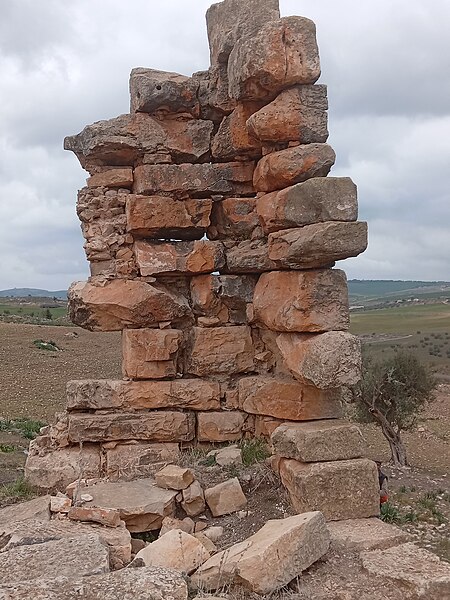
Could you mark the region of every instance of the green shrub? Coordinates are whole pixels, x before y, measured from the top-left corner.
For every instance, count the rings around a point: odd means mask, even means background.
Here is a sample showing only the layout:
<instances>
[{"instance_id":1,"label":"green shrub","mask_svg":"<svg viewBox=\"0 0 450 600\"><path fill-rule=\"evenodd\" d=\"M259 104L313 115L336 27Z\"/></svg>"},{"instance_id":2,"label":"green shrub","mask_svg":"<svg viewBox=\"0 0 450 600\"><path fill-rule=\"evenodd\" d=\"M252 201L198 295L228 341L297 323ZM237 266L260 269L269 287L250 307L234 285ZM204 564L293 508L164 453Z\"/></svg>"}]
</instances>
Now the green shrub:
<instances>
[{"instance_id":1,"label":"green shrub","mask_svg":"<svg viewBox=\"0 0 450 600\"><path fill-rule=\"evenodd\" d=\"M265 440L261 438L253 438L255 439L243 440L240 444L242 455L242 461L245 466L250 466L258 462L260 462L268 458L271 454L267 444Z\"/></svg>"}]
</instances>

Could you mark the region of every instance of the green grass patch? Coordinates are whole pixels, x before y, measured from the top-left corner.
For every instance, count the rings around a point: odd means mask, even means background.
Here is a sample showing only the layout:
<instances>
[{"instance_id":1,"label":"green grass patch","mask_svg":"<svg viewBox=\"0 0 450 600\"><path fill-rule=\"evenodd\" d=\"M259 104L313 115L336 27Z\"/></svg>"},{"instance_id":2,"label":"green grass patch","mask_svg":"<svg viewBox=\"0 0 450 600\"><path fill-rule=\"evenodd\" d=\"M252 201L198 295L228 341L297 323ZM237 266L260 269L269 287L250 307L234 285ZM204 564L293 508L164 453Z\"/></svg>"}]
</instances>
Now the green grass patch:
<instances>
[{"instance_id":1,"label":"green grass patch","mask_svg":"<svg viewBox=\"0 0 450 600\"><path fill-rule=\"evenodd\" d=\"M7 444L0 443L0 453L11 453L15 451L16 449L15 445Z\"/></svg>"},{"instance_id":2,"label":"green grass patch","mask_svg":"<svg viewBox=\"0 0 450 600\"><path fill-rule=\"evenodd\" d=\"M27 439L31 440L35 438L38 434L41 428L45 426L45 423L35 420L24 418L18 419L8 419L0 420L0 431L8 431L14 433L18 433Z\"/></svg>"},{"instance_id":3,"label":"green grass patch","mask_svg":"<svg viewBox=\"0 0 450 600\"><path fill-rule=\"evenodd\" d=\"M47 342L41 339L38 339L33 341L33 345L37 347L37 348L41 350L52 351L60 351L60 349L55 342L51 340Z\"/></svg>"},{"instance_id":4,"label":"green grass patch","mask_svg":"<svg viewBox=\"0 0 450 600\"><path fill-rule=\"evenodd\" d=\"M428 304L420 305L369 310L358 313L351 313L351 332L355 334L372 333L386 333L411 334L416 332L419 323L422 332L439 331L450 329L450 305L444 304Z\"/></svg>"},{"instance_id":5,"label":"green grass patch","mask_svg":"<svg viewBox=\"0 0 450 600\"><path fill-rule=\"evenodd\" d=\"M34 488L27 483L23 477L22 477L11 483L0 485L0 501L6 501L4 500L13 501L26 500L31 498L36 495Z\"/></svg>"},{"instance_id":6,"label":"green grass patch","mask_svg":"<svg viewBox=\"0 0 450 600\"><path fill-rule=\"evenodd\" d=\"M389 502L387 502L381 505L380 513L380 517L384 522L394 524L398 524L403 522L403 518L398 508Z\"/></svg>"},{"instance_id":7,"label":"green grass patch","mask_svg":"<svg viewBox=\"0 0 450 600\"><path fill-rule=\"evenodd\" d=\"M266 442L261 438L253 438L255 439L243 440L239 445L242 455L242 461L245 466L250 466L256 463L263 461L268 458L271 454L268 446Z\"/></svg>"}]
</instances>

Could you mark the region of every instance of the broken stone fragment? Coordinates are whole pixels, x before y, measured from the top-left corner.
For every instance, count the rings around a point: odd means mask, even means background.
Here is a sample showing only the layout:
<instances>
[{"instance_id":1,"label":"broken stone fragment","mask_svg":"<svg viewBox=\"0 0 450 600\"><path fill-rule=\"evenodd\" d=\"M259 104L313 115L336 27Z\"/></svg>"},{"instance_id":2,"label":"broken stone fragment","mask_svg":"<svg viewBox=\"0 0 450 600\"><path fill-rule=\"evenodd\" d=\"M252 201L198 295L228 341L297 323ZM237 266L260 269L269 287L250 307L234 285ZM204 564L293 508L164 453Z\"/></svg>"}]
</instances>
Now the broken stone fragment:
<instances>
[{"instance_id":1,"label":"broken stone fragment","mask_svg":"<svg viewBox=\"0 0 450 600\"><path fill-rule=\"evenodd\" d=\"M261 225L256 210L256 198L228 198L221 201L215 201L213 204L211 218L211 225L208 230L208 237L211 239L233 239L242 240L250 238L255 230Z\"/></svg>"},{"instance_id":2,"label":"broken stone fragment","mask_svg":"<svg viewBox=\"0 0 450 600\"><path fill-rule=\"evenodd\" d=\"M206 536L201 532L197 532L193 534L195 538L199 540L203 545L207 551L210 555L215 553L217 552L217 548L215 544Z\"/></svg>"},{"instance_id":3,"label":"broken stone fragment","mask_svg":"<svg viewBox=\"0 0 450 600\"><path fill-rule=\"evenodd\" d=\"M406 532L394 525L386 523L377 518L366 518L364 519L353 519L329 522L327 526L330 533L332 546L340 551L345 550L363 551L379 549L386 549L407 542L411 536Z\"/></svg>"},{"instance_id":4,"label":"broken stone fragment","mask_svg":"<svg viewBox=\"0 0 450 600\"><path fill-rule=\"evenodd\" d=\"M85 521L94 522L109 527L118 527L121 521L120 515L118 510L112 509L98 508L94 506L87 506L83 507L75 506L68 511L68 518L74 521ZM89 494L92 502L95 499Z\"/></svg>"},{"instance_id":5,"label":"broken stone fragment","mask_svg":"<svg viewBox=\"0 0 450 600\"><path fill-rule=\"evenodd\" d=\"M125 480L130 480L152 476L161 468L166 464L170 462L176 462L179 458L179 445L176 443L170 443L160 444L156 443L150 444L133 442L129 444L118 444L114 448L106 450L106 475L110 481Z\"/></svg>"},{"instance_id":6,"label":"broken stone fragment","mask_svg":"<svg viewBox=\"0 0 450 600\"><path fill-rule=\"evenodd\" d=\"M50 511L53 513L68 513L72 505L72 501L70 498L63 496L50 496Z\"/></svg>"},{"instance_id":7,"label":"broken stone fragment","mask_svg":"<svg viewBox=\"0 0 450 600\"><path fill-rule=\"evenodd\" d=\"M157 379L176 375L177 369L176 359L182 339L182 331L173 329L125 329L122 334L122 352L123 360L122 367L124 377L136 379Z\"/></svg>"},{"instance_id":8,"label":"broken stone fragment","mask_svg":"<svg viewBox=\"0 0 450 600\"><path fill-rule=\"evenodd\" d=\"M154 475L157 486L165 489L180 490L184 490L192 484L195 478L194 474L190 469L181 467L177 465L168 465Z\"/></svg>"},{"instance_id":9,"label":"broken stone fragment","mask_svg":"<svg viewBox=\"0 0 450 600\"><path fill-rule=\"evenodd\" d=\"M324 269L326 270L293 271L263 273L257 283L254 294L254 317L257 322L274 331L321 332L332 330L347 330L349 325L348 297L346 277L344 271Z\"/></svg>"},{"instance_id":10,"label":"broken stone fragment","mask_svg":"<svg viewBox=\"0 0 450 600\"><path fill-rule=\"evenodd\" d=\"M247 505L247 500L243 492L240 484L238 478L233 478L210 488L207 488L204 493L206 502L214 517L216 517L232 513L242 509Z\"/></svg>"},{"instance_id":11,"label":"broken stone fragment","mask_svg":"<svg viewBox=\"0 0 450 600\"><path fill-rule=\"evenodd\" d=\"M302 144L326 142L328 136L326 112L328 108L327 89L325 85L303 85L294 87L284 91L272 102L251 115L248 119L246 125L249 132L260 141L275 143L298 141Z\"/></svg>"},{"instance_id":12,"label":"broken stone fragment","mask_svg":"<svg viewBox=\"0 0 450 600\"><path fill-rule=\"evenodd\" d=\"M257 200L257 212L265 233L270 233L278 230L304 226L309 224L327 221L355 221L357 217L357 188L350 178L322 177L316 177L279 191L274 192L260 196Z\"/></svg>"},{"instance_id":13,"label":"broken stone fragment","mask_svg":"<svg viewBox=\"0 0 450 600\"><path fill-rule=\"evenodd\" d=\"M182 494L182 498L181 505L184 510L188 516L193 517L198 515L202 513L205 509L205 502L204 493L202 488L198 480L194 480L190 486L183 490ZM198 531L197 526L195 531Z\"/></svg>"},{"instance_id":14,"label":"broken stone fragment","mask_svg":"<svg viewBox=\"0 0 450 600\"><path fill-rule=\"evenodd\" d=\"M192 524L186 522L180 519L173 517L165 517L162 522L162 525L158 537L161 537L170 531L175 530L180 530L186 533L191 534L193 533L193 528Z\"/></svg>"},{"instance_id":15,"label":"broken stone fragment","mask_svg":"<svg viewBox=\"0 0 450 600\"><path fill-rule=\"evenodd\" d=\"M323 515L318 512L310 512L278 520L270 520L256 533L247 539L215 555L200 567L192 579L194 584L199 588L213 590L225 585L241 585L252 592L263 595L269 595L288 584L327 552L330 542L330 538Z\"/></svg>"},{"instance_id":16,"label":"broken stone fragment","mask_svg":"<svg viewBox=\"0 0 450 600\"><path fill-rule=\"evenodd\" d=\"M279 268L301 269L325 267L339 260L359 255L367 249L367 222L324 222L305 226L300 228L290 229L269 234L268 239L268 257L277 264Z\"/></svg>"},{"instance_id":17,"label":"broken stone fragment","mask_svg":"<svg viewBox=\"0 0 450 600\"><path fill-rule=\"evenodd\" d=\"M285 458L290 458L302 462L321 462L353 459L362 457L363 451L363 438L359 429L353 424L338 420L321 420L301 423L284 423L275 429L271 436L271 443L275 454Z\"/></svg>"},{"instance_id":18,"label":"broken stone fragment","mask_svg":"<svg viewBox=\"0 0 450 600\"><path fill-rule=\"evenodd\" d=\"M242 453L240 449L236 446L230 446L209 452L207 456L214 456L216 463L220 466L225 467L233 465L242 465Z\"/></svg>"},{"instance_id":19,"label":"broken stone fragment","mask_svg":"<svg viewBox=\"0 0 450 600\"><path fill-rule=\"evenodd\" d=\"M219 442L239 440L243 434L243 428L246 418L244 413L236 411L224 411L220 412L199 412L197 415L197 439L201 442Z\"/></svg>"},{"instance_id":20,"label":"broken stone fragment","mask_svg":"<svg viewBox=\"0 0 450 600\"><path fill-rule=\"evenodd\" d=\"M253 181L255 190L259 192L269 192L282 189L315 177L325 177L329 172L335 161L335 154L330 145L314 143L289 148L268 154L259 161L256 167Z\"/></svg>"},{"instance_id":21,"label":"broken stone fragment","mask_svg":"<svg viewBox=\"0 0 450 600\"><path fill-rule=\"evenodd\" d=\"M229 97L228 92L229 83L226 64L217 64L210 67L208 71L202 71L193 74L193 78L199 85L198 97L200 105L200 114L202 119L211 120L216 124L216 129L220 124L224 116L230 114L237 105L236 100Z\"/></svg>"},{"instance_id":22,"label":"broken stone fragment","mask_svg":"<svg viewBox=\"0 0 450 600\"><path fill-rule=\"evenodd\" d=\"M230 273L259 273L278 269L277 263L269 259L268 245L266 240L255 239L257 240L248 240L240 242L226 250L226 267L222 270Z\"/></svg>"},{"instance_id":23,"label":"broken stone fragment","mask_svg":"<svg viewBox=\"0 0 450 600\"><path fill-rule=\"evenodd\" d=\"M337 331L332 331L319 334L283 333L277 336L276 341L286 365L294 377L302 383L315 386L322 389L337 388L341 386L351 386L357 384L361 377L361 343L357 337L347 332Z\"/></svg>"},{"instance_id":24,"label":"broken stone fragment","mask_svg":"<svg viewBox=\"0 0 450 600\"><path fill-rule=\"evenodd\" d=\"M316 39L316 31L315 24L305 17L291 16L267 23L256 34L249 38L240 38L235 45L230 55L228 65L229 95L238 100L259 100L273 97L283 89L299 84L312 84L320 77L320 62Z\"/></svg>"},{"instance_id":25,"label":"broken stone fragment","mask_svg":"<svg viewBox=\"0 0 450 600\"><path fill-rule=\"evenodd\" d=\"M224 528L221 526L211 526L204 530L203 533L209 539L214 542L216 542L222 537L224 532Z\"/></svg>"},{"instance_id":26,"label":"broken stone fragment","mask_svg":"<svg viewBox=\"0 0 450 600\"><path fill-rule=\"evenodd\" d=\"M45 495L28 501L1 508L0 509L0 534L4 527L10 528L21 522L31 520L46 522L50 520L50 495Z\"/></svg>"},{"instance_id":27,"label":"broken stone fragment","mask_svg":"<svg viewBox=\"0 0 450 600\"><path fill-rule=\"evenodd\" d=\"M239 102L233 112L222 120L219 129L212 142L212 154L214 158L220 161L231 161L241 157L250 158L260 158L262 153L261 142L253 135L248 130L246 124L249 118L264 105L258 102Z\"/></svg>"}]
</instances>

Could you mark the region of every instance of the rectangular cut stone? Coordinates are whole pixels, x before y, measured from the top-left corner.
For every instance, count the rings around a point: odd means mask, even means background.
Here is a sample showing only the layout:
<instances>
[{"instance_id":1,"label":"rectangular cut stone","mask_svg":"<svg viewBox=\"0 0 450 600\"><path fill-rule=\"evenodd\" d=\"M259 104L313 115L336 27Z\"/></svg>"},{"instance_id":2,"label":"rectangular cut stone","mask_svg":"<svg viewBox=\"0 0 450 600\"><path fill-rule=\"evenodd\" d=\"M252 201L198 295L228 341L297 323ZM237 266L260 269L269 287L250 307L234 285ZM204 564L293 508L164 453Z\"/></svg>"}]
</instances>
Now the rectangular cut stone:
<instances>
[{"instance_id":1,"label":"rectangular cut stone","mask_svg":"<svg viewBox=\"0 0 450 600\"><path fill-rule=\"evenodd\" d=\"M348 296L346 277L344 271L324 269L326 270L293 271L276 271L262 274L255 288L254 299L254 315L257 322L274 331L316 332L348 329L349 323Z\"/></svg>"},{"instance_id":2,"label":"rectangular cut stone","mask_svg":"<svg viewBox=\"0 0 450 600\"><path fill-rule=\"evenodd\" d=\"M215 201L213 204L211 218L211 225L208 229L208 235L209 239L233 239L242 240L249 239L254 231L260 224L256 208L257 199L253 198L228 198L221 201Z\"/></svg>"},{"instance_id":3,"label":"rectangular cut stone","mask_svg":"<svg viewBox=\"0 0 450 600\"><path fill-rule=\"evenodd\" d=\"M322 512L327 520L338 520L370 517L379 515L379 486L377 468L373 461L366 459L347 460L306 464L290 459L282 459L279 464L280 474L283 485L287 488L294 510L299 513L315 510Z\"/></svg>"},{"instance_id":4,"label":"rectangular cut stone","mask_svg":"<svg viewBox=\"0 0 450 600\"><path fill-rule=\"evenodd\" d=\"M331 420L321 420L302 423L285 423L279 426L271 435L271 441L275 454L282 457L294 459L303 462L323 462L337 460L347 460L361 457L363 453L363 438L359 429L354 425L345 421Z\"/></svg>"},{"instance_id":5,"label":"rectangular cut stone","mask_svg":"<svg viewBox=\"0 0 450 600\"><path fill-rule=\"evenodd\" d=\"M270 260L268 252L268 243L264 240L257 239L242 241L226 250L226 267L222 270L231 273L259 273L274 270L278 268L276 262Z\"/></svg>"},{"instance_id":6,"label":"rectangular cut stone","mask_svg":"<svg viewBox=\"0 0 450 600\"><path fill-rule=\"evenodd\" d=\"M177 357L182 337L182 331L171 329L125 329L122 334L123 372L124 377L135 379L157 379L176 375L177 370Z\"/></svg>"},{"instance_id":7,"label":"rectangular cut stone","mask_svg":"<svg viewBox=\"0 0 450 600\"><path fill-rule=\"evenodd\" d=\"M131 194L127 197L126 207L127 231L138 237L162 239L180 239L184 240L201 239L210 223L210 215L212 207L212 200L208 199L202 200L191 199L183 201L161 196L143 196Z\"/></svg>"},{"instance_id":8,"label":"rectangular cut stone","mask_svg":"<svg viewBox=\"0 0 450 600\"><path fill-rule=\"evenodd\" d=\"M365 251L367 247L367 222L324 222L305 226L300 228L290 229L269 234L268 239L268 255L280 268L301 269L326 267L336 261L356 256Z\"/></svg>"},{"instance_id":9,"label":"rectangular cut stone","mask_svg":"<svg viewBox=\"0 0 450 600\"><path fill-rule=\"evenodd\" d=\"M88 187L98 187L127 188L131 187L133 184L133 172L132 168L115 168L111 169L108 169L93 175L87 179L87 183Z\"/></svg>"},{"instance_id":10,"label":"rectangular cut stone","mask_svg":"<svg viewBox=\"0 0 450 600\"><path fill-rule=\"evenodd\" d=\"M68 437L71 442L83 442L87 441L102 442L137 439L158 442L179 442L192 440L195 434L195 418L192 414L172 411L154 411L143 413L125 413L91 414L70 414L68 418Z\"/></svg>"},{"instance_id":11,"label":"rectangular cut stone","mask_svg":"<svg viewBox=\"0 0 450 600\"><path fill-rule=\"evenodd\" d=\"M206 197L212 194L222 194L228 196L250 195L253 191L253 180L254 163L235 163L209 164L153 165L144 165L136 167L134 174L134 181L133 192L137 194L154 194L160 192L167 192L184 197L190 196L197 197Z\"/></svg>"},{"instance_id":12,"label":"rectangular cut stone","mask_svg":"<svg viewBox=\"0 0 450 600\"><path fill-rule=\"evenodd\" d=\"M137 241L134 245L136 260L141 276L157 275L173 273L206 273L215 271L224 265L223 247L221 243L207 240L199 240L191 242L157 242Z\"/></svg>"},{"instance_id":13,"label":"rectangular cut stone","mask_svg":"<svg viewBox=\"0 0 450 600\"><path fill-rule=\"evenodd\" d=\"M193 328L193 334L192 347L187 362L185 373L203 377L213 373L220 373L231 374L251 371L254 367L254 353L250 327L244 326L230 326L232 327Z\"/></svg>"},{"instance_id":14,"label":"rectangular cut stone","mask_svg":"<svg viewBox=\"0 0 450 600\"><path fill-rule=\"evenodd\" d=\"M223 161L239 159L240 157L255 158L260 158L262 153L261 142L249 132L245 124L251 115L261 108L264 104L257 102L239 102L233 112L222 120L219 129L212 142L212 154L216 160Z\"/></svg>"},{"instance_id":15,"label":"rectangular cut stone","mask_svg":"<svg viewBox=\"0 0 450 600\"><path fill-rule=\"evenodd\" d=\"M121 480L132 480L152 476L165 465L169 463L176 462L179 458L179 445L176 443L155 443L151 444L141 443L132 443L128 444L119 444L114 448L106 450L106 475L110 481Z\"/></svg>"},{"instance_id":16,"label":"rectangular cut stone","mask_svg":"<svg viewBox=\"0 0 450 600\"><path fill-rule=\"evenodd\" d=\"M271 416L279 419L297 421L305 421L319 419L329 419L338 418L343 414L338 393L334 390L320 390L311 386L305 386L293 380L286 380L263 376L243 377L239 382L239 405L246 413Z\"/></svg>"},{"instance_id":17,"label":"rectangular cut stone","mask_svg":"<svg viewBox=\"0 0 450 600\"><path fill-rule=\"evenodd\" d=\"M198 379L177 379L170 381L136 381L114 380L84 380L67 382L67 407L69 411L80 410L133 409L139 410L144 409L181 408L189 410L216 410L220 408L220 387L218 382Z\"/></svg>"},{"instance_id":18,"label":"rectangular cut stone","mask_svg":"<svg viewBox=\"0 0 450 600\"><path fill-rule=\"evenodd\" d=\"M384 522L377 518L366 518L364 519L352 519L341 521L330 522L327 526L330 533L332 546L340 551L345 550L352 550L358 552L377 549L386 549L400 544L409 541L411 536L407 532L402 530L397 526Z\"/></svg>"},{"instance_id":19,"label":"rectangular cut stone","mask_svg":"<svg viewBox=\"0 0 450 600\"><path fill-rule=\"evenodd\" d=\"M357 187L350 178L324 177L317 177L281 190L260 196L256 202L256 207L259 218L265 233L326 221L356 221L358 212L357 197Z\"/></svg>"},{"instance_id":20,"label":"rectangular cut stone","mask_svg":"<svg viewBox=\"0 0 450 600\"><path fill-rule=\"evenodd\" d=\"M224 411L222 412L204 412L197 413L197 438L199 442L221 442L239 440L242 436L242 429L245 421L246 415L241 412L235 411Z\"/></svg>"}]
</instances>

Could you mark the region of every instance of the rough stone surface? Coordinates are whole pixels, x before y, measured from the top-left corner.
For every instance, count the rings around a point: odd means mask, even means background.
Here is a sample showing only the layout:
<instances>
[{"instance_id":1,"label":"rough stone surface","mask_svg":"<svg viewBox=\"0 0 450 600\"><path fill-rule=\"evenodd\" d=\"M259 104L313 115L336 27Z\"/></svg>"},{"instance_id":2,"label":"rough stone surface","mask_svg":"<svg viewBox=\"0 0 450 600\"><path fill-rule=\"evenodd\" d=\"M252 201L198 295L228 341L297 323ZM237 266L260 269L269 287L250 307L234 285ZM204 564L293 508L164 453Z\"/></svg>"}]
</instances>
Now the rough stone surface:
<instances>
[{"instance_id":1,"label":"rough stone surface","mask_svg":"<svg viewBox=\"0 0 450 600\"><path fill-rule=\"evenodd\" d=\"M268 253L268 246L266 240L254 239L240 242L226 251L226 271L230 273L247 273L251 274L274 270L278 268L276 263L270 260Z\"/></svg>"},{"instance_id":2,"label":"rough stone surface","mask_svg":"<svg viewBox=\"0 0 450 600\"><path fill-rule=\"evenodd\" d=\"M410 535L396 526L391 524L386 523L377 518L368 518L366 519L353 519L329 522L327 526L330 533L332 545L339 550L342 548L359 551L363 551L379 549L386 549L403 543L409 541Z\"/></svg>"},{"instance_id":3,"label":"rough stone surface","mask_svg":"<svg viewBox=\"0 0 450 600\"><path fill-rule=\"evenodd\" d=\"M76 521L81 521L94 522L109 527L118 527L121 521L119 511L115 509L98 508L94 506L73 506L68 512L69 519Z\"/></svg>"},{"instance_id":4,"label":"rough stone surface","mask_svg":"<svg viewBox=\"0 0 450 600\"><path fill-rule=\"evenodd\" d=\"M209 553L201 542L193 536L179 529L177 530L171 530L139 552L136 556L135 561L142 560L145 566L157 566L174 569L175 571L190 574L209 558Z\"/></svg>"},{"instance_id":5,"label":"rough stone surface","mask_svg":"<svg viewBox=\"0 0 450 600\"><path fill-rule=\"evenodd\" d=\"M242 465L242 453L241 449L236 446L229 446L222 449L212 451L214 457L217 464L223 467L234 465ZM208 455L212 454L210 452Z\"/></svg>"},{"instance_id":6,"label":"rough stone surface","mask_svg":"<svg viewBox=\"0 0 450 600\"><path fill-rule=\"evenodd\" d=\"M224 118L212 143L212 154L218 161L231 161L243 156L249 158L260 158L262 153L261 142L247 131L246 123L250 116L262 107L262 103L252 102L239 102L231 114Z\"/></svg>"},{"instance_id":7,"label":"rough stone surface","mask_svg":"<svg viewBox=\"0 0 450 600\"><path fill-rule=\"evenodd\" d=\"M168 465L155 474L155 481L157 486L165 489L180 490L184 490L192 484L195 478L193 473L190 469L181 467L177 465Z\"/></svg>"},{"instance_id":8,"label":"rough stone surface","mask_svg":"<svg viewBox=\"0 0 450 600\"><path fill-rule=\"evenodd\" d=\"M257 200L254 198L228 198L221 201L217 201L213 203L211 218L211 225L208 229L208 237L211 239L235 239L240 240L250 238L257 227L259 227L260 223L256 209L256 204Z\"/></svg>"},{"instance_id":9,"label":"rough stone surface","mask_svg":"<svg viewBox=\"0 0 450 600\"><path fill-rule=\"evenodd\" d=\"M288 584L327 552L330 542L330 538L323 515L318 512L310 512L278 520L270 520L256 533L246 540L212 557L199 569L193 578L197 585L207 589L216 589L222 585L231 584L239 584L255 593L268 595Z\"/></svg>"},{"instance_id":10,"label":"rough stone surface","mask_svg":"<svg viewBox=\"0 0 450 600\"><path fill-rule=\"evenodd\" d=\"M195 480L190 486L183 490L182 495L182 500L181 505L184 510L188 516L192 517L196 516L200 514L204 511L205 507L205 502L204 493L202 488L198 480Z\"/></svg>"},{"instance_id":11,"label":"rough stone surface","mask_svg":"<svg viewBox=\"0 0 450 600\"><path fill-rule=\"evenodd\" d=\"M164 517L162 524L158 537L161 537L170 531L175 530L180 530L192 535L194 527L191 523L185 521L174 517Z\"/></svg>"},{"instance_id":12,"label":"rough stone surface","mask_svg":"<svg viewBox=\"0 0 450 600\"><path fill-rule=\"evenodd\" d=\"M311 386L306 386L293 380L276 378L267 376L255 376L243 378L239 382L239 405L246 412L259 415L266 415L285 420L300 421L305 421L317 419L328 419L339 418L342 414L342 410L339 396L335 390L320 390Z\"/></svg>"},{"instance_id":13,"label":"rough stone surface","mask_svg":"<svg viewBox=\"0 0 450 600\"><path fill-rule=\"evenodd\" d=\"M243 428L246 417L244 413L236 411L224 411L222 412L199 412L197 415L197 439L201 442L217 442L232 441L240 439L243 434Z\"/></svg>"},{"instance_id":14,"label":"rough stone surface","mask_svg":"<svg viewBox=\"0 0 450 600\"><path fill-rule=\"evenodd\" d=\"M308 271L272 272L262 274L256 286L254 296L254 312L256 321L274 331L320 332L332 330L346 330L349 325L347 283L345 274L339 270L312 270Z\"/></svg>"},{"instance_id":15,"label":"rough stone surface","mask_svg":"<svg viewBox=\"0 0 450 600\"><path fill-rule=\"evenodd\" d=\"M72 284L68 292L70 320L75 324L92 331L114 331L121 330L126 327L146 327L162 321L170 321L179 319L189 314L189 306L185 298L176 295L163 287L158 288L150 284L135 280L126 280L116 279L111 281L97 282L79 282Z\"/></svg>"},{"instance_id":16,"label":"rough stone surface","mask_svg":"<svg viewBox=\"0 0 450 600\"><path fill-rule=\"evenodd\" d=\"M264 157L259 161L255 170L253 182L257 192L269 192L282 189L307 180L314 177L325 177L329 172L335 161L335 153L329 145L316 143L312 144L301 145L271 153Z\"/></svg>"},{"instance_id":17,"label":"rough stone surface","mask_svg":"<svg viewBox=\"0 0 450 600\"><path fill-rule=\"evenodd\" d=\"M50 496L50 511L53 513L68 513L70 508L71 508L72 502L70 498L63 496Z\"/></svg>"},{"instance_id":18,"label":"rough stone surface","mask_svg":"<svg viewBox=\"0 0 450 600\"><path fill-rule=\"evenodd\" d=\"M314 223L329 221L355 221L357 217L357 188L350 178L324 177L316 177L282 190L260 196L256 202L257 212L265 233L269 233L283 229L298 227Z\"/></svg>"},{"instance_id":19,"label":"rough stone surface","mask_svg":"<svg viewBox=\"0 0 450 600\"><path fill-rule=\"evenodd\" d=\"M363 453L363 438L361 433L355 425L339 420L322 420L302 423L285 423L279 426L271 435L271 441L275 454L286 458L290 458L302 462L318 462L338 460L347 460L361 457Z\"/></svg>"},{"instance_id":20,"label":"rough stone surface","mask_svg":"<svg viewBox=\"0 0 450 600\"><path fill-rule=\"evenodd\" d=\"M336 261L359 255L367 249L367 222L325 222L305 226L300 228L290 229L269 234L268 241L268 257L282 268L298 269L326 267Z\"/></svg>"},{"instance_id":21,"label":"rough stone surface","mask_svg":"<svg viewBox=\"0 0 450 600\"><path fill-rule=\"evenodd\" d=\"M6 526L10 527L16 524L25 521L32 520L45 522L50 520L50 495L45 495L26 502L11 505L0 509L0 527Z\"/></svg>"},{"instance_id":22,"label":"rough stone surface","mask_svg":"<svg viewBox=\"0 0 450 600\"><path fill-rule=\"evenodd\" d=\"M329 462L313 463L303 463L289 459L282 459L279 464L280 474L283 485L287 488L294 510L299 513L311 510L320 510L327 520L337 520L378 516L379 512L379 486L376 466L373 461L366 459L345 460Z\"/></svg>"},{"instance_id":23,"label":"rough stone surface","mask_svg":"<svg viewBox=\"0 0 450 600\"><path fill-rule=\"evenodd\" d=\"M343 385L350 386L357 384L361 377L361 343L357 337L347 332L337 331L332 331L320 334L283 333L278 336L276 341L285 362L292 375L301 382L323 389L336 388Z\"/></svg>"},{"instance_id":24,"label":"rough stone surface","mask_svg":"<svg viewBox=\"0 0 450 600\"><path fill-rule=\"evenodd\" d=\"M243 492L238 479L237 478L233 478L205 490L204 492L206 502L214 517L216 517L232 513L242 509L247 505L247 500Z\"/></svg>"},{"instance_id":25,"label":"rough stone surface","mask_svg":"<svg viewBox=\"0 0 450 600\"><path fill-rule=\"evenodd\" d=\"M189 274L204 273L209 273L217 270L224 265L223 249L220 242L205 240L197 240L192 242L157 242L137 241L134 246L137 265L142 276L159 275L173 273L185 273Z\"/></svg>"},{"instance_id":26,"label":"rough stone surface","mask_svg":"<svg viewBox=\"0 0 450 600\"><path fill-rule=\"evenodd\" d=\"M316 32L314 23L305 17L286 17L281 19L268 23L249 39L245 38L240 38L235 45L230 55L228 65L229 91L230 96L238 100L255 100L269 98L284 89L293 85L314 83L320 75L320 64L316 38Z\"/></svg>"},{"instance_id":27,"label":"rough stone surface","mask_svg":"<svg viewBox=\"0 0 450 600\"><path fill-rule=\"evenodd\" d=\"M88 178L87 183L88 187L101 187L101 186L113 188L130 188L133 183L133 170L130 168L116 168L112 169L108 169L99 173L97 173Z\"/></svg>"},{"instance_id":28,"label":"rough stone surface","mask_svg":"<svg viewBox=\"0 0 450 600\"><path fill-rule=\"evenodd\" d=\"M122 367L124 377L135 379L155 379L168 377L176 375L177 369L176 359L182 338L182 331L173 329L125 329L122 334L122 350L123 360Z\"/></svg>"},{"instance_id":29,"label":"rough stone surface","mask_svg":"<svg viewBox=\"0 0 450 600\"><path fill-rule=\"evenodd\" d=\"M157 471L168 463L177 461L179 457L179 445L175 443L160 444L156 443L150 444L133 442L129 444L120 444L106 451L106 476L112 481L127 479L131 480L151 476Z\"/></svg>"}]
</instances>

